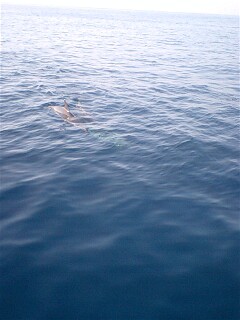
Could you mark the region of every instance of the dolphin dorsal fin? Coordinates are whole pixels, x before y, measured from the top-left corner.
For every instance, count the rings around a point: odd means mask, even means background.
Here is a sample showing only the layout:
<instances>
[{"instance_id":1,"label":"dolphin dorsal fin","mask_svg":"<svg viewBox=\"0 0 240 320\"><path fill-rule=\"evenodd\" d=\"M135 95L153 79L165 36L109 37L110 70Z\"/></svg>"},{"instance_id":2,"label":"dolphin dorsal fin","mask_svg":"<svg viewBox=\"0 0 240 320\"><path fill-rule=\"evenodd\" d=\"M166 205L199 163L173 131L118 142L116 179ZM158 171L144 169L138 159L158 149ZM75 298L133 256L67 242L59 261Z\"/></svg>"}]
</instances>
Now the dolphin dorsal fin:
<instances>
[{"instance_id":1,"label":"dolphin dorsal fin","mask_svg":"<svg viewBox=\"0 0 240 320\"><path fill-rule=\"evenodd\" d=\"M65 99L64 101L64 107L69 113L69 107Z\"/></svg>"}]
</instances>

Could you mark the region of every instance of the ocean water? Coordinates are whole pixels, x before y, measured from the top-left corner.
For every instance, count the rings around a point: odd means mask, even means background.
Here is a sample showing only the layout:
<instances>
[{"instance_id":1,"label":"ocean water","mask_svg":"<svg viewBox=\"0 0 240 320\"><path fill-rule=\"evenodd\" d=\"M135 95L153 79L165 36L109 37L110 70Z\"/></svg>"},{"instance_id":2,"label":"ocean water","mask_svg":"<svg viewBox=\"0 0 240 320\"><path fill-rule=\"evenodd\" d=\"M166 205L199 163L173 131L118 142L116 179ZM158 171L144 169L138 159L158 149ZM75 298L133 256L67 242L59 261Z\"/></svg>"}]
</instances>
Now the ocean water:
<instances>
[{"instance_id":1,"label":"ocean water","mask_svg":"<svg viewBox=\"0 0 240 320\"><path fill-rule=\"evenodd\" d=\"M239 167L239 44L238 17L227 16L173 14L150 12L67 9L2 6L1 116L1 216L0 227L1 299L0 318L4 320L174 320L236 320L240 318L239 229L240 186ZM51 105L62 105L65 98L72 113L82 120L81 106L92 120L79 127L66 122L47 107Z\"/></svg>"}]
</instances>

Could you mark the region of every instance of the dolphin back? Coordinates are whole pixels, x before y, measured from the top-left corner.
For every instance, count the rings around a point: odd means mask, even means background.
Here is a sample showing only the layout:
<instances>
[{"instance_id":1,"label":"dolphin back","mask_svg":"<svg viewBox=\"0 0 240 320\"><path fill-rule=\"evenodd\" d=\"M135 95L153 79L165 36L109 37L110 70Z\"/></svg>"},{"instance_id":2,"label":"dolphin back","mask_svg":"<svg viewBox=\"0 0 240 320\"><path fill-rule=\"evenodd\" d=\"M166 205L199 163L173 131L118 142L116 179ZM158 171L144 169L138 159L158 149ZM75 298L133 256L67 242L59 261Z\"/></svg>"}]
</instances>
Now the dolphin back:
<instances>
[{"instance_id":1,"label":"dolphin back","mask_svg":"<svg viewBox=\"0 0 240 320\"><path fill-rule=\"evenodd\" d=\"M74 117L74 115L70 112L69 107L69 106L66 101L65 99L64 101L64 106L49 106L49 108L50 108L56 112L57 113L64 118L69 117Z\"/></svg>"}]
</instances>

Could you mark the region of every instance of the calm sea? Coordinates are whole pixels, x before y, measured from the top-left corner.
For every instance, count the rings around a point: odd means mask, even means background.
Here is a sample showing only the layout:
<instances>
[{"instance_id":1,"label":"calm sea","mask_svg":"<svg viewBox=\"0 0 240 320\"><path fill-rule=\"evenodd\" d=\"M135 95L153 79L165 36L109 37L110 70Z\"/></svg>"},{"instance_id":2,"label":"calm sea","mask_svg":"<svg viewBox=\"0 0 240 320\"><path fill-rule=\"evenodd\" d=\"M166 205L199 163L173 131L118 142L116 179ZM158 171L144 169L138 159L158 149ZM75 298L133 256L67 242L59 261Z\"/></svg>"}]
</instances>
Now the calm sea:
<instances>
[{"instance_id":1,"label":"calm sea","mask_svg":"<svg viewBox=\"0 0 240 320\"><path fill-rule=\"evenodd\" d=\"M239 106L238 17L227 16L171 14L151 12L39 8L2 6L1 143L1 218L0 222L1 296L0 318L4 320L237 320L240 316L239 213L240 201L239 140ZM80 127L69 124L49 109L49 105L62 105L66 98L72 113L81 117L80 104L93 120Z\"/></svg>"}]
</instances>

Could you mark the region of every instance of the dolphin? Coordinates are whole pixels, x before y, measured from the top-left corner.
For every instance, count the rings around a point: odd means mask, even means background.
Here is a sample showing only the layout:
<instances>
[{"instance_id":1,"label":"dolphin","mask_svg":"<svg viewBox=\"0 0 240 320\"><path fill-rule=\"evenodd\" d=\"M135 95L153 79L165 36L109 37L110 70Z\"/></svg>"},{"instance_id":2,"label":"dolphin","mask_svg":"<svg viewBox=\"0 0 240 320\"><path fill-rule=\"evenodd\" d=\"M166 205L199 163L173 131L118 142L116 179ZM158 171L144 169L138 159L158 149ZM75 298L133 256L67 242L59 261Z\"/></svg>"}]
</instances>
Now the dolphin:
<instances>
[{"instance_id":1,"label":"dolphin","mask_svg":"<svg viewBox=\"0 0 240 320\"><path fill-rule=\"evenodd\" d=\"M83 112L83 117L81 118L76 117L73 113L71 113L69 109L69 105L67 103L65 99L64 102L64 106L57 106L53 105L48 107L51 109L66 121L76 126L79 126L86 131L88 130L86 128L82 126L82 123L91 122L92 120L93 119L89 118L85 116L89 114L85 112L85 115L82 108L81 107L82 114Z\"/></svg>"},{"instance_id":2,"label":"dolphin","mask_svg":"<svg viewBox=\"0 0 240 320\"><path fill-rule=\"evenodd\" d=\"M69 107L65 99L64 102L64 106L49 106L49 108L51 108L53 110L64 119L66 120L68 119L75 118L75 116L70 112Z\"/></svg>"}]
</instances>

